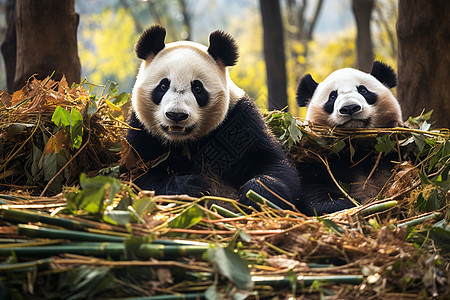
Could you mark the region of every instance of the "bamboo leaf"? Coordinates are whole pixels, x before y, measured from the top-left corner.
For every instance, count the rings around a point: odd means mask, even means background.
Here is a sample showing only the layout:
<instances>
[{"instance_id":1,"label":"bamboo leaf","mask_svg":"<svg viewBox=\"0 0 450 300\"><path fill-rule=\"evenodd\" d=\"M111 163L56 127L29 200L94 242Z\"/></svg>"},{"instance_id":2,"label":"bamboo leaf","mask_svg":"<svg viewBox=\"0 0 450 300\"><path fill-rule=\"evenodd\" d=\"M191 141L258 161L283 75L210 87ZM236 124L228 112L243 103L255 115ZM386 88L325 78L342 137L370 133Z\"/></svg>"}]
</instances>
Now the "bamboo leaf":
<instances>
[{"instance_id":1,"label":"bamboo leaf","mask_svg":"<svg viewBox=\"0 0 450 300\"><path fill-rule=\"evenodd\" d=\"M332 152L336 154L337 154L345 147L345 143L344 140L340 140L336 143L335 143L331 149Z\"/></svg>"},{"instance_id":2,"label":"bamboo leaf","mask_svg":"<svg viewBox=\"0 0 450 300\"><path fill-rule=\"evenodd\" d=\"M58 127L63 128L67 126L70 126L70 113L65 109L60 106L58 106L55 110L52 116L52 122L54 122Z\"/></svg>"},{"instance_id":3,"label":"bamboo leaf","mask_svg":"<svg viewBox=\"0 0 450 300\"><path fill-rule=\"evenodd\" d=\"M143 217L145 214L149 214L150 213L156 208L156 204L154 200L148 197L142 197L144 198L140 198L135 201L132 206L135 210L137 213L139 217Z\"/></svg>"},{"instance_id":4,"label":"bamboo leaf","mask_svg":"<svg viewBox=\"0 0 450 300\"><path fill-rule=\"evenodd\" d=\"M227 248L219 247L215 249L212 248L208 249L207 254L208 259L213 265L216 270L221 274L229 279L238 289L245 290L251 290L253 287L253 282L249 272L248 263L244 260L236 253L231 251Z\"/></svg>"},{"instance_id":5,"label":"bamboo leaf","mask_svg":"<svg viewBox=\"0 0 450 300\"><path fill-rule=\"evenodd\" d=\"M78 149L81 145L82 144L83 128L83 119L81 113L75 109L72 108L71 112L70 113L70 128L71 144L74 149Z\"/></svg>"},{"instance_id":6,"label":"bamboo leaf","mask_svg":"<svg viewBox=\"0 0 450 300\"><path fill-rule=\"evenodd\" d=\"M184 211L180 214L178 215L168 223L168 227L173 228L187 228L191 227L199 222L200 222L203 217L203 210L199 207L196 205L192 205L190 208Z\"/></svg>"},{"instance_id":7,"label":"bamboo leaf","mask_svg":"<svg viewBox=\"0 0 450 300\"><path fill-rule=\"evenodd\" d=\"M395 141L392 141L387 133L386 135L385 135L381 137L377 137L377 145L376 143L375 148L378 152L382 152L386 155L395 149Z\"/></svg>"},{"instance_id":8,"label":"bamboo leaf","mask_svg":"<svg viewBox=\"0 0 450 300\"><path fill-rule=\"evenodd\" d=\"M113 97L117 94L118 90L118 83L117 83L113 81L111 81L109 85L108 94L112 97Z\"/></svg>"}]
</instances>

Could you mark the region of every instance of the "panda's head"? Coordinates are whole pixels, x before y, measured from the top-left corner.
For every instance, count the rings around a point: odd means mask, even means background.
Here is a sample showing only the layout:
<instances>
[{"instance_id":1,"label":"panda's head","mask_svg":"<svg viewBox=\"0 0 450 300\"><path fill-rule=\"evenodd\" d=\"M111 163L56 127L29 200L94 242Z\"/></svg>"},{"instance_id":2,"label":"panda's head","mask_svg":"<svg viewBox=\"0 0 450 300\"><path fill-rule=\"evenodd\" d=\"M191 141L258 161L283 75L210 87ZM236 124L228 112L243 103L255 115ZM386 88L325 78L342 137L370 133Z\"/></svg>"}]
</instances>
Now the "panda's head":
<instances>
[{"instance_id":1,"label":"panda's head","mask_svg":"<svg viewBox=\"0 0 450 300\"><path fill-rule=\"evenodd\" d=\"M308 105L306 119L315 124L324 125L332 127L359 128L392 127L400 126L402 122L401 108L398 102L389 89L396 86L396 75L392 68L381 62L375 60L370 74L351 68L340 69L330 74L325 80L318 84L309 74L305 75L301 80L298 87L296 96L298 105L303 106Z\"/></svg>"},{"instance_id":2,"label":"panda's head","mask_svg":"<svg viewBox=\"0 0 450 300\"><path fill-rule=\"evenodd\" d=\"M140 37L135 47L136 55L143 60L132 92L132 104L137 117L151 133L161 138L166 143L177 143L195 140L206 135L216 128L224 119L229 109L243 91L236 87L229 77L227 67L235 64L238 57L238 50L234 39L229 35L221 31L212 32L209 37L210 47L187 41L164 44L166 32L160 25L155 25L146 30Z\"/></svg>"}]
</instances>

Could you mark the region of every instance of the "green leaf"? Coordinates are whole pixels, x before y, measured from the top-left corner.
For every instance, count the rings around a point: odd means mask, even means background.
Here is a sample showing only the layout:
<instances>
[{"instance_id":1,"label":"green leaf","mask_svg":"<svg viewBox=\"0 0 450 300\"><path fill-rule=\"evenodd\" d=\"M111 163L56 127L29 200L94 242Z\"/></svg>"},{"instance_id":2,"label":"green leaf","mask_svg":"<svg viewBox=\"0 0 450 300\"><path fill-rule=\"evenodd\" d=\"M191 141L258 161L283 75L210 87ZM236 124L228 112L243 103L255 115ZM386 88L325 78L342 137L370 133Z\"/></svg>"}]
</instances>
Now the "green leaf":
<instances>
[{"instance_id":1,"label":"green leaf","mask_svg":"<svg viewBox=\"0 0 450 300\"><path fill-rule=\"evenodd\" d=\"M382 152L386 154L385 155L389 153L395 149L395 141L392 141L387 133L386 135L385 135L381 137L377 137L377 145L376 143L375 148L378 152Z\"/></svg>"},{"instance_id":2,"label":"green leaf","mask_svg":"<svg viewBox=\"0 0 450 300\"><path fill-rule=\"evenodd\" d=\"M42 156L42 152L38 147L37 148L33 142L32 147L32 158L31 173L33 177L36 177L40 171L39 163Z\"/></svg>"},{"instance_id":3,"label":"green leaf","mask_svg":"<svg viewBox=\"0 0 450 300\"><path fill-rule=\"evenodd\" d=\"M67 126L70 126L70 113L65 109L60 106L58 106L55 110L52 116L52 123L53 121L55 125L61 128L63 128Z\"/></svg>"},{"instance_id":4,"label":"green leaf","mask_svg":"<svg viewBox=\"0 0 450 300\"><path fill-rule=\"evenodd\" d=\"M303 135L301 131L298 127L295 118L292 118L291 123L289 128L290 136L290 137L294 143L298 143L301 141L302 135Z\"/></svg>"},{"instance_id":5,"label":"green leaf","mask_svg":"<svg viewBox=\"0 0 450 300\"><path fill-rule=\"evenodd\" d=\"M103 220L108 223L115 225L121 225L126 226L130 221L131 213L128 211L120 210L106 209L103 215Z\"/></svg>"},{"instance_id":6,"label":"green leaf","mask_svg":"<svg viewBox=\"0 0 450 300\"><path fill-rule=\"evenodd\" d=\"M80 185L83 190L66 194L67 203L69 208L74 213L81 209L91 214L101 214L110 203L111 203L123 186L118 179L99 175L88 179L84 173L80 177ZM105 196L107 190L108 192L108 201L105 201Z\"/></svg>"},{"instance_id":7,"label":"green leaf","mask_svg":"<svg viewBox=\"0 0 450 300\"><path fill-rule=\"evenodd\" d=\"M81 113L75 109L72 108L71 112L70 113L70 132L72 148L77 149L81 146L82 142L83 130L83 119Z\"/></svg>"},{"instance_id":8,"label":"green leaf","mask_svg":"<svg viewBox=\"0 0 450 300\"><path fill-rule=\"evenodd\" d=\"M203 217L203 210L197 205L192 205L191 207L181 213L173 219L168 223L168 227L173 228L188 228L198 223Z\"/></svg>"},{"instance_id":9,"label":"green leaf","mask_svg":"<svg viewBox=\"0 0 450 300\"><path fill-rule=\"evenodd\" d=\"M422 211L424 212L428 212L437 210L441 208L441 203L442 196L440 195L440 191L437 189L435 189L430 192L430 194L426 200L423 194L421 192L417 198L417 208Z\"/></svg>"},{"instance_id":10,"label":"green leaf","mask_svg":"<svg viewBox=\"0 0 450 300\"><path fill-rule=\"evenodd\" d=\"M89 117L93 115L93 114L97 112L98 108L96 101L96 97L95 95L91 95L90 97L89 95L89 100L87 108L87 114Z\"/></svg>"},{"instance_id":11,"label":"green leaf","mask_svg":"<svg viewBox=\"0 0 450 300\"><path fill-rule=\"evenodd\" d=\"M355 154L355 150L351 143L349 143L350 156L350 160L352 161Z\"/></svg>"},{"instance_id":12,"label":"green leaf","mask_svg":"<svg viewBox=\"0 0 450 300\"><path fill-rule=\"evenodd\" d=\"M331 149L332 152L336 154L337 154L345 147L345 143L344 140L340 140L336 143L335 143Z\"/></svg>"},{"instance_id":13,"label":"green leaf","mask_svg":"<svg viewBox=\"0 0 450 300\"><path fill-rule=\"evenodd\" d=\"M415 143L417 147L420 152L424 150L424 149L427 144L425 140L424 136L419 134L413 133L412 135Z\"/></svg>"},{"instance_id":14,"label":"green leaf","mask_svg":"<svg viewBox=\"0 0 450 300\"><path fill-rule=\"evenodd\" d=\"M84 189L95 189L103 187L107 187L109 190L109 197L108 199L112 202L116 195L121 189L122 185L118 179L110 177L104 176L99 175L94 177L88 178L87 179L86 174L82 173L80 177L80 184L83 190Z\"/></svg>"},{"instance_id":15,"label":"green leaf","mask_svg":"<svg viewBox=\"0 0 450 300\"><path fill-rule=\"evenodd\" d=\"M323 218L316 216L317 220L321 222L329 229L333 231L339 235L345 232L344 231L339 225L337 225L334 221L327 219Z\"/></svg>"},{"instance_id":16,"label":"green leaf","mask_svg":"<svg viewBox=\"0 0 450 300\"><path fill-rule=\"evenodd\" d=\"M143 198L138 199L134 202L132 206L135 210L137 213L139 217L143 217L144 215L152 212L156 207L156 203L151 198L147 197L143 197Z\"/></svg>"},{"instance_id":17,"label":"green leaf","mask_svg":"<svg viewBox=\"0 0 450 300\"><path fill-rule=\"evenodd\" d=\"M113 97L117 94L118 90L118 84L116 82L112 81L111 81L109 85L109 87L108 94L112 97Z\"/></svg>"},{"instance_id":18,"label":"green leaf","mask_svg":"<svg viewBox=\"0 0 450 300\"><path fill-rule=\"evenodd\" d=\"M115 98L113 102L114 104L115 105L119 107L123 105L128 102L130 98L127 92L122 92Z\"/></svg>"},{"instance_id":19,"label":"green leaf","mask_svg":"<svg viewBox=\"0 0 450 300\"><path fill-rule=\"evenodd\" d=\"M254 284L251 278L247 262L236 253L226 248L219 247L215 249L211 248L207 250L208 259L213 265L215 270L227 278L239 289L248 291L252 290Z\"/></svg>"}]
</instances>

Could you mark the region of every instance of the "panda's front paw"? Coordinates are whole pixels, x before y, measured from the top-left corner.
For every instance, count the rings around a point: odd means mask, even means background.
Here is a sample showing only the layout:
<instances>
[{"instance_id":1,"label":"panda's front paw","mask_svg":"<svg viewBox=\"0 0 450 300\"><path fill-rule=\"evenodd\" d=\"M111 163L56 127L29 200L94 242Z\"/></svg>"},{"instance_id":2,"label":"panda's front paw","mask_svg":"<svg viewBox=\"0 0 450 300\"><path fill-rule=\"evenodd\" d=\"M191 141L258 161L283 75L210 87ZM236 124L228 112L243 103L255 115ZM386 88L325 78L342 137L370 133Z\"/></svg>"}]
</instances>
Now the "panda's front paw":
<instances>
[{"instance_id":1,"label":"panda's front paw","mask_svg":"<svg viewBox=\"0 0 450 300\"><path fill-rule=\"evenodd\" d=\"M198 175L191 174L187 175L175 175L171 177L167 183L166 190L168 194L186 194L193 197L201 197L210 194L211 188L211 184L203 177Z\"/></svg>"},{"instance_id":2,"label":"panda's front paw","mask_svg":"<svg viewBox=\"0 0 450 300\"><path fill-rule=\"evenodd\" d=\"M247 198L246 195L250 189L252 190L261 196L272 202L274 204L284 209L288 209L288 208L292 209L292 207L288 207L287 204L282 201L277 197L270 192L265 188L257 181L258 179L262 182L264 182L264 178L253 178L243 185L240 191L239 202L244 205L248 206L252 206L259 209L259 205ZM272 184L264 183L269 188L276 194L282 197L284 196L284 193L280 190L278 186L275 185L272 177Z\"/></svg>"}]
</instances>

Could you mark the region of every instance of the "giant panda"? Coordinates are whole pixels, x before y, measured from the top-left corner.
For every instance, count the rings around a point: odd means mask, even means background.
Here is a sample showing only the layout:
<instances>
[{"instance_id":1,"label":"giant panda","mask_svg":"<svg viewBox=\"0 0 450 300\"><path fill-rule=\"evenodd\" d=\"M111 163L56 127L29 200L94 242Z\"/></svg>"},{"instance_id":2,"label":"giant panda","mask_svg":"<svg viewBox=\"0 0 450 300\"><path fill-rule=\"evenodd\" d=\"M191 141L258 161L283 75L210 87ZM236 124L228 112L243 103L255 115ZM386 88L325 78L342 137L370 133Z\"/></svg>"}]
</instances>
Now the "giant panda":
<instances>
[{"instance_id":1,"label":"giant panda","mask_svg":"<svg viewBox=\"0 0 450 300\"><path fill-rule=\"evenodd\" d=\"M335 71L318 84L309 73L300 80L296 94L296 99L299 106L307 106L306 119L313 124L341 128L388 128L402 125L402 114L400 106L390 89L397 85L395 70L380 61L374 61L370 74L351 68L344 68ZM391 170L394 166L391 161L398 157L383 157L364 190L362 190L362 184L368 176L375 165L375 161L369 155L374 149L373 138L368 141L364 139L359 140L352 140L352 147L356 150L351 160L349 151L328 158L331 171L336 180L350 185L350 196L359 199L363 203L376 196L391 175ZM297 163L302 189L300 197L303 212L309 215L330 213L352 207L355 205L341 192L332 179L322 162L314 160L305 160Z\"/></svg>"},{"instance_id":2,"label":"giant panda","mask_svg":"<svg viewBox=\"0 0 450 300\"><path fill-rule=\"evenodd\" d=\"M209 37L209 47L189 41L182 41L165 44L166 29L158 25L154 25L141 34L135 46L136 56L142 60L132 92L132 109L129 120L130 128L127 133L126 140L135 155L149 166L148 171L133 182L142 189L154 190L156 194L172 195L177 194L187 194L194 197L235 191L240 203L247 205L255 205L245 197L250 189L263 196L282 208L292 208L289 203L295 201L299 194L299 180L296 170L266 125L262 115L254 103L230 78L227 67L235 64L238 57L238 50L235 40L228 34L221 31L213 31ZM286 201L280 200L274 193Z\"/></svg>"}]
</instances>

